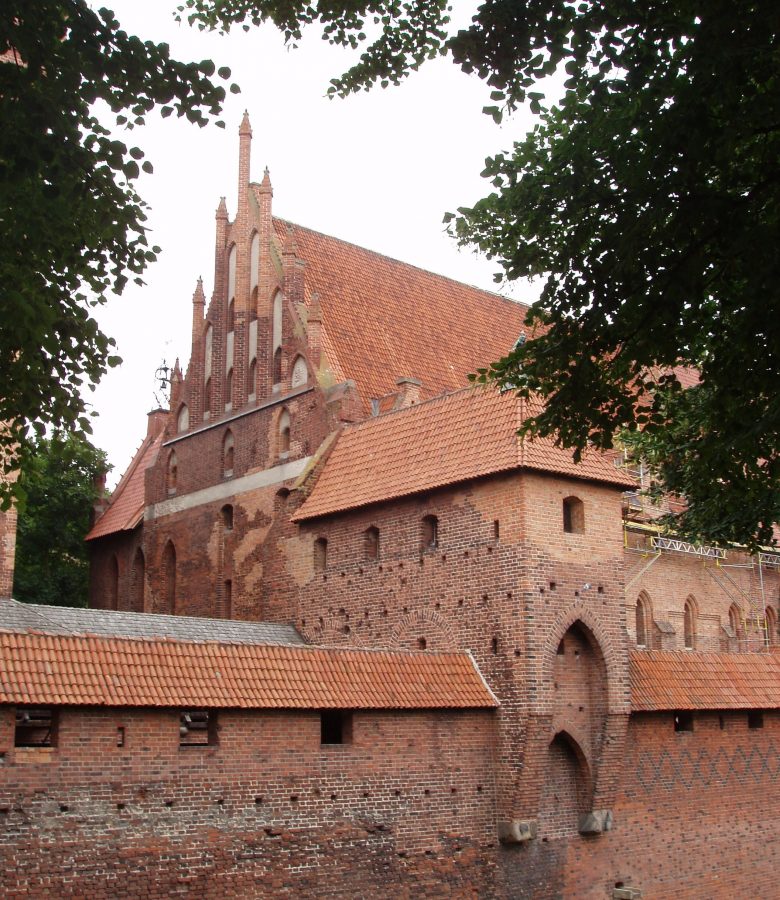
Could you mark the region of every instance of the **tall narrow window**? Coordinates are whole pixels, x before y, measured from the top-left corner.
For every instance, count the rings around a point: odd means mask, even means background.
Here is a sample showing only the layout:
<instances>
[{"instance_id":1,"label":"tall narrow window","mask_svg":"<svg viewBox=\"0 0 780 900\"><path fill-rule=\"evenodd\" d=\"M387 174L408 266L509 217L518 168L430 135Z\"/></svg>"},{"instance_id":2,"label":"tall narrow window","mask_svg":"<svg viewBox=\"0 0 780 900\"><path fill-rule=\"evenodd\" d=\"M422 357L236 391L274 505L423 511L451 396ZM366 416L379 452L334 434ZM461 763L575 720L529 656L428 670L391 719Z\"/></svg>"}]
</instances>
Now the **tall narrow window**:
<instances>
[{"instance_id":1,"label":"tall narrow window","mask_svg":"<svg viewBox=\"0 0 780 900\"><path fill-rule=\"evenodd\" d=\"M280 455L289 453L290 449L290 417L289 413L285 408L282 412L279 418L279 451Z\"/></svg>"},{"instance_id":2,"label":"tall narrow window","mask_svg":"<svg viewBox=\"0 0 780 900\"><path fill-rule=\"evenodd\" d=\"M735 638L739 641L744 637L742 623L742 618L739 607L735 604L732 604L729 610L729 624Z\"/></svg>"},{"instance_id":3,"label":"tall narrow window","mask_svg":"<svg viewBox=\"0 0 780 900\"><path fill-rule=\"evenodd\" d=\"M323 537L320 537L315 540L313 554L314 566L315 572L323 572L327 566L327 548L328 544L327 539Z\"/></svg>"},{"instance_id":4,"label":"tall narrow window","mask_svg":"<svg viewBox=\"0 0 780 900\"><path fill-rule=\"evenodd\" d=\"M224 531L232 531L234 520L234 510L232 505L227 504L221 508L221 515Z\"/></svg>"},{"instance_id":5,"label":"tall narrow window","mask_svg":"<svg viewBox=\"0 0 780 900\"><path fill-rule=\"evenodd\" d=\"M189 427L189 411L186 403L181 405L177 418L177 428L178 432L185 432Z\"/></svg>"},{"instance_id":6,"label":"tall narrow window","mask_svg":"<svg viewBox=\"0 0 780 900\"><path fill-rule=\"evenodd\" d=\"M227 310L226 329L229 333L235 330L235 303L234 299L231 299L228 304Z\"/></svg>"},{"instance_id":7,"label":"tall narrow window","mask_svg":"<svg viewBox=\"0 0 780 900\"><path fill-rule=\"evenodd\" d=\"M421 526L421 550L425 551L437 548L439 540L439 530L437 517L433 515L427 515L422 519Z\"/></svg>"},{"instance_id":8,"label":"tall narrow window","mask_svg":"<svg viewBox=\"0 0 780 900\"><path fill-rule=\"evenodd\" d=\"M233 404L233 369L231 366L226 375L226 384L225 407L227 411L231 411Z\"/></svg>"},{"instance_id":9,"label":"tall narrow window","mask_svg":"<svg viewBox=\"0 0 780 900\"><path fill-rule=\"evenodd\" d=\"M144 612L145 568L145 560L142 548L138 547L135 554L133 562L132 585L132 597L130 607L132 612Z\"/></svg>"},{"instance_id":10,"label":"tall narrow window","mask_svg":"<svg viewBox=\"0 0 780 900\"><path fill-rule=\"evenodd\" d=\"M109 561L108 569L107 588L107 608L111 610L118 610L119 578L119 568L117 556L113 554Z\"/></svg>"},{"instance_id":11,"label":"tall narrow window","mask_svg":"<svg viewBox=\"0 0 780 900\"><path fill-rule=\"evenodd\" d=\"M172 541L168 540L163 553L162 565L163 579L163 599L165 607L164 612L173 615L176 611L176 552Z\"/></svg>"},{"instance_id":12,"label":"tall narrow window","mask_svg":"<svg viewBox=\"0 0 780 900\"><path fill-rule=\"evenodd\" d=\"M178 488L178 467L176 454L174 450L169 453L167 469L167 493L170 495L175 494Z\"/></svg>"},{"instance_id":13,"label":"tall narrow window","mask_svg":"<svg viewBox=\"0 0 780 900\"><path fill-rule=\"evenodd\" d=\"M585 528L584 515L584 504L580 499L574 496L570 496L563 500L563 531L569 533L584 533Z\"/></svg>"},{"instance_id":14,"label":"tall narrow window","mask_svg":"<svg viewBox=\"0 0 780 900\"><path fill-rule=\"evenodd\" d=\"M693 600L692 598L688 598L685 603L684 610L684 645L685 649L694 649L696 641L696 612Z\"/></svg>"},{"instance_id":15,"label":"tall narrow window","mask_svg":"<svg viewBox=\"0 0 780 900\"><path fill-rule=\"evenodd\" d=\"M223 473L227 478L233 474L234 464L234 437L232 432L229 428L225 434L223 441Z\"/></svg>"},{"instance_id":16,"label":"tall narrow window","mask_svg":"<svg viewBox=\"0 0 780 900\"><path fill-rule=\"evenodd\" d=\"M256 359L253 358L250 363L247 375L247 393L248 397L253 398L256 396L257 365Z\"/></svg>"},{"instance_id":17,"label":"tall narrow window","mask_svg":"<svg viewBox=\"0 0 780 900\"><path fill-rule=\"evenodd\" d=\"M380 533L378 528L371 526L364 533L364 546L366 559L371 560L379 558L380 542Z\"/></svg>"},{"instance_id":18,"label":"tall narrow window","mask_svg":"<svg viewBox=\"0 0 780 900\"><path fill-rule=\"evenodd\" d=\"M273 356L273 372L272 383L275 385L281 383L282 357L281 347L282 343L283 295L278 290L274 297L273 304L272 339L271 349Z\"/></svg>"},{"instance_id":19,"label":"tall narrow window","mask_svg":"<svg viewBox=\"0 0 780 900\"><path fill-rule=\"evenodd\" d=\"M777 617L773 608L768 606L765 611L766 635L766 640L769 645L773 645L777 643L778 637L778 632Z\"/></svg>"},{"instance_id":20,"label":"tall narrow window","mask_svg":"<svg viewBox=\"0 0 780 900\"><path fill-rule=\"evenodd\" d=\"M212 407L212 382L211 378L208 378L205 383L204 390L204 411L203 416L204 420L208 420L210 418Z\"/></svg>"},{"instance_id":21,"label":"tall narrow window","mask_svg":"<svg viewBox=\"0 0 780 900\"><path fill-rule=\"evenodd\" d=\"M277 384L281 383L282 377L282 352L281 347L277 347L274 352L273 361L273 384Z\"/></svg>"},{"instance_id":22,"label":"tall narrow window","mask_svg":"<svg viewBox=\"0 0 780 900\"><path fill-rule=\"evenodd\" d=\"M228 287L227 300L228 302L235 299L236 289L237 249L234 243L230 248L228 260Z\"/></svg>"},{"instance_id":23,"label":"tall narrow window","mask_svg":"<svg viewBox=\"0 0 780 900\"><path fill-rule=\"evenodd\" d=\"M256 292L258 286L259 280L260 241L258 232L254 232L250 244L250 292Z\"/></svg>"},{"instance_id":24,"label":"tall narrow window","mask_svg":"<svg viewBox=\"0 0 780 900\"><path fill-rule=\"evenodd\" d=\"M636 608L636 639L637 647L644 648L648 647L647 632L647 612L644 598L641 594L637 599Z\"/></svg>"}]
</instances>

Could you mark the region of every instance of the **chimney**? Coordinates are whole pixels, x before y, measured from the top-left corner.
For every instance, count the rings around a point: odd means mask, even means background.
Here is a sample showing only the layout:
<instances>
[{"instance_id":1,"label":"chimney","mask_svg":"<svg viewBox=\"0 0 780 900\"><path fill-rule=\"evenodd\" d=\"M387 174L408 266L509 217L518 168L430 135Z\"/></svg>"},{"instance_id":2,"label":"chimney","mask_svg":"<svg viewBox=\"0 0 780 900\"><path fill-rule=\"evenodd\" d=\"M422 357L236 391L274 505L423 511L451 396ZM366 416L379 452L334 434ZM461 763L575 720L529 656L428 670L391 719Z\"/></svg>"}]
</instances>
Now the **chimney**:
<instances>
[{"instance_id":1,"label":"chimney","mask_svg":"<svg viewBox=\"0 0 780 900\"><path fill-rule=\"evenodd\" d=\"M156 438L162 431L166 423L170 411L160 408L156 408L148 413L147 432L147 437ZM104 483L105 485L105 476Z\"/></svg>"},{"instance_id":2,"label":"chimney","mask_svg":"<svg viewBox=\"0 0 780 900\"><path fill-rule=\"evenodd\" d=\"M396 383L399 389L398 393L398 397L394 405L394 409L402 409L419 403L421 398L421 381L411 377L403 376L397 379Z\"/></svg>"}]
</instances>

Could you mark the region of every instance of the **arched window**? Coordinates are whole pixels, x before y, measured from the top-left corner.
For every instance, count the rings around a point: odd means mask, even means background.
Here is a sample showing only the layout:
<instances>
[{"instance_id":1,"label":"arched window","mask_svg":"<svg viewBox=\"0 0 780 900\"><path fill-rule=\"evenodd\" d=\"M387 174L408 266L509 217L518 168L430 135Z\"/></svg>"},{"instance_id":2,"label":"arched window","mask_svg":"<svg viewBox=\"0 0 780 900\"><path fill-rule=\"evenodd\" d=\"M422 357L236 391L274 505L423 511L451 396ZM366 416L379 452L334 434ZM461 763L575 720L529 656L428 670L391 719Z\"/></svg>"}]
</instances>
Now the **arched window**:
<instances>
[{"instance_id":1,"label":"arched window","mask_svg":"<svg viewBox=\"0 0 780 900\"><path fill-rule=\"evenodd\" d=\"M204 411L203 416L204 420L208 420L210 417L212 409L212 381L210 377L205 381L204 392Z\"/></svg>"},{"instance_id":2,"label":"arched window","mask_svg":"<svg viewBox=\"0 0 780 900\"><path fill-rule=\"evenodd\" d=\"M236 288L236 270L237 250L235 244L230 248L228 260L228 289L227 298L228 302L235 298Z\"/></svg>"},{"instance_id":3,"label":"arched window","mask_svg":"<svg viewBox=\"0 0 780 900\"><path fill-rule=\"evenodd\" d=\"M171 450L168 458L167 473L167 493L171 495L176 493L178 485L178 470L177 459L175 450Z\"/></svg>"},{"instance_id":4,"label":"arched window","mask_svg":"<svg viewBox=\"0 0 780 900\"><path fill-rule=\"evenodd\" d=\"M776 644L778 639L778 627L776 614L773 608L768 606L765 610L766 634L767 642L770 646Z\"/></svg>"},{"instance_id":5,"label":"arched window","mask_svg":"<svg viewBox=\"0 0 780 900\"><path fill-rule=\"evenodd\" d=\"M685 601L684 612L684 645L685 649L694 649L696 642L696 630L697 620L695 602L691 596Z\"/></svg>"},{"instance_id":6,"label":"arched window","mask_svg":"<svg viewBox=\"0 0 780 900\"><path fill-rule=\"evenodd\" d=\"M142 548L138 547L135 554L133 562L132 583L132 592L130 610L136 612L144 612L145 576L145 560Z\"/></svg>"},{"instance_id":7,"label":"arched window","mask_svg":"<svg viewBox=\"0 0 780 900\"><path fill-rule=\"evenodd\" d=\"M260 239L258 233L254 231L250 245L250 292L255 292L258 286L259 280ZM253 295L256 297L256 293Z\"/></svg>"},{"instance_id":8,"label":"arched window","mask_svg":"<svg viewBox=\"0 0 780 900\"><path fill-rule=\"evenodd\" d=\"M179 410L177 418L177 428L178 432L185 432L189 427L189 411L186 404L182 404Z\"/></svg>"},{"instance_id":9,"label":"arched window","mask_svg":"<svg viewBox=\"0 0 780 900\"><path fill-rule=\"evenodd\" d=\"M274 352L273 363L273 384L277 384L281 383L282 377L282 352L281 347L277 347Z\"/></svg>"},{"instance_id":10,"label":"arched window","mask_svg":"<svg viewBox=\"0 0 780 900\"><path fill-rule=\"evenodd\" d=\"M584 533L585 528L584 511L584 504L580 499L574 496L569 496L563 500L563 531L569 533Z\"/></svg>"},{"instance_id":11,"label":"arched window","mask_svg":"<svg viewBox=\"0 0 780 900\"><path fill-rule=\"evenodd\" d=\"M235 328L235 303L234 299L231 299L228 304L227 310L226 327L227 332L232 332Z\"/></svg>"},{"instance_id":12,"label":"arched window","mask_svg":"<svg viewBox=\"0 0 780 900\"><path fill-rule=\"evenodd\" d=\"M272 337L272 344L271 349L275 356L277 349L281 348L282 340L283 299L281 292L277 291L274 297L273 304Z\"/></svg>"},{"instance_id":13,"label":"arched window","mask_svg":"<svg viewBox=\"0 0 780 900\"><path fill-rule=\"evenodd\" d=\"M736 603L733 603L729 609L728 615L729 621L729 625L735 637L739 642L743 639L744 635L743 620L740 608Z\"/></svg>"},{"instance_id":14,"label":"arched window","mask_svg":"<svg viewBox=\"0 0 780 900\"><path fill-rule=\"evenodd\" d=\"M212 365L213 343L213 328L211 323L208 323L205 333L204 346L204 377L207 381L210 378Z\"/></svg>"},{"instance_id":15,"label":"arched window","mask_svg":"<svg viewBox=\"0 0 780 900\"><path fill-rule=\"evenodd\" d=\"M223 475L228 476L233 475L234 461L234 437L232 431L228 428L223 439Z\"/></svg>"},{"instance_id":16,"label":"arched window","mask_svg":"<svg viewBox=\"0 0 780 900\"><path fill-rule=\"evenodd\" d=\"M233 401L233 369L231 366L226 375L226 385L225 408L228 411L232 409Z\"/></svg>"},{"instance_id":17,"label":"arched window","mask_svg":"<svg viewBox=\"0 0 780 900\"><path fill-rule=\"evenodd\" d=\"M279 455L290 453L290 417L289 413L285 408L282 412L279 418Z\"/></svg>"},{"instance_id":18,"label":"arched window","mask_svg":"<svg viewBox=\"0 0 780 900\"><path fill-rule=\"evenodd\" d=\"M292 370L291 379L291 387L294 388L305 385L308 381L308 369L305 359L300 355L296 357Z\"/></svg>"},{"instance_id":19,"label":"arched window","mask_svg":"<svg viewBox=\"0 0 780 900\"><path fill-rule=\"evenodd\" d=\"M379 558L380 549L380 533L377 527L371 525L364 533L364 545L366 558L370 560Z\"/></svg>"},{"instance_id":20,"label":"arched window","mask_svg":"<svg viewBox=\"0 0 780 900\"><path fill-rule=\"evenodd\" d=\"M108 568L106 590L106 608L113 610L118 610L119 578L119 568L117 556L113 554L108 563Z\"/></svg>"},{"instance_id":21,"label":"arched window","mask_svg":"<svg viewBox=\"0 0 780 900\"><path fill-rule=\"evenodd\" d=\"M221 508L221 515L223 527L225 531L230 531L233 529L234 515L233 505L227 504Z\"/></svg>"},{"instance_id":22,"label":"arched window","mask_svg":"<svg viewBox=\"0 0 780 900\"><path fill-rule=\"evenodd\" d=\"M421 551L436 549L439 541L438 534L438 518L434 515L427 515L422 519L421 526Z\"/></svg>"},{"instance_id":23,"label":"arched window","mask_svg":"<svg viewBox=\"0 0 780 900\"><path fill-rule=\"evenodd\" d=\"M161 611L173 615L176 611L176 552L172 541L169 540L166 544L163 553L162 562L163 586L163 600L165 608Z\"/></svg>"},{"instance_id":24,"label":"arched window","mask_svg":"<svg viewBox=\"0 0 780 900\"><path fill-rule=\"evenodd\" d=\"M637 599L636 608L636 643L638 648L646 648L650 646L649 637L650 618L649 613L649 603L645 594L640 594Z\"/></svg>"},{"instance_id":25,"label":"arched window","mask_svg":"<svg viewBox=\"0 0 780 900\"><path fill-rule=\"evenodd\" d=\"M319 537L314 541L313 559L315 572L323 572L327 566L327 549L328 543L327 539L323 537Z\"/></svg>"},{"instance_id":26,"label":"arched window","mask_svg":"<svg viewBox=\"0 0 780 900\"><path fill-rule=\"evenodd\" d=\"M248 397L253 398L256 396L257 365L256 359L253 358L250 362L247 374L247 393Z\"/></svg>"}]
</instances>

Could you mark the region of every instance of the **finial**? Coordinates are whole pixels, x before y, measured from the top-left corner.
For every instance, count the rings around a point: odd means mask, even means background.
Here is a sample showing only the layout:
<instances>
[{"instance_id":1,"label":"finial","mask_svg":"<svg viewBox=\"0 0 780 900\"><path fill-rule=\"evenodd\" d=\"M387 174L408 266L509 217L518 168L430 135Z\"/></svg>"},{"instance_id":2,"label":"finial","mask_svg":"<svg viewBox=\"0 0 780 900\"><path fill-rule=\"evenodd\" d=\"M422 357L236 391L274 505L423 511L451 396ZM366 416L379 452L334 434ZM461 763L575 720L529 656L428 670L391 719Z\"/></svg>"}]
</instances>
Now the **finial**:
<instances>
[{"instance_id":1,"label":"finial","mask_svg":"<svg viewBox=\"0 0 780 900\"><path fill-rule=\"evenodd\" d=\"M259 191L262 193L272 193L272 188L269 170L267 166L264 171L263 179L259 187Z\"/></svg>"},{"instance_id":2,"label":"finial","mask_svg":"<svg viewBox=\"0 0 780 900\"><path fill-rule=\"evenodd\" d=\"M252 131L247 109L245 110L243 116L239 130L239 134L242 136L247 135L251 137Z\"/></svg>"},{"instance_id":3,"label":"finial","mask_svg":"<svg viewBox=\"0 0 780 900\"><path fill-rule=\"evenodd\" d=\"M177 357L172 371L171 378L171 382L181 381L182 375L179 358Z\"/></svg>"},{"instance_id":4,"label":"finial","mask_svg":"<svg viewBox=\"0 0 780 900\"><path fill-rule=\"evenodd\" d=\"M216 219L228 219L228 213L226 203L224 195L220 200L216 213Z\"/></svg>"},{"instance_id":5,"label":"finial","mask_svg":"<svg viewBox=\"0 0 780 900\"><path fill-rule=\"evenodd\" d=\"M285 256L290 255L297 256L297 243L295 239L294 230L292 226L288 225L285 241L283 246L282 253Z\"/></svg>"},{"instance_id":6,"label":"finial","mask_svg":"<svg viewBox=\"0 0 780 900\"><path fill-rule=\"evenodd\" d=\"M197 281L195 290L192 298L193 304L201 304L205 305L205 297L203 287L203 282L202 277L199 277Z\"/></svg>"}]
</instances>

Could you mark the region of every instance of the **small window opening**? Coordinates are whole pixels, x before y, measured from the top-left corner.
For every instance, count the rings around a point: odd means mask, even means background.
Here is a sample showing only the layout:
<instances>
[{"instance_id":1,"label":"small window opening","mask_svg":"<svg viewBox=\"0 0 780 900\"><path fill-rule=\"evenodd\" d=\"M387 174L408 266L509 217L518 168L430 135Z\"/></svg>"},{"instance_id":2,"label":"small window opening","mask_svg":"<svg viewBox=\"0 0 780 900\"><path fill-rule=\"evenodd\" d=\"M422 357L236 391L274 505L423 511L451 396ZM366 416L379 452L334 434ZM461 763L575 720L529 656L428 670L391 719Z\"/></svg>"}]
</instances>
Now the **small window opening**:
<instances>
[{"instance_id":1,"label":"small window opening","mask_svg":"<svg viewBox=\"0 0 780 900\"><path fill-rule=\"evenodd\" d=\"M372 526L365 530L364 537L365 557L370 560L378 558L380 549L380 533L378 528Z\"/></svg>"},{"instance_id":2,"label":"small window opening","mask_svg":"<svg viewBox=\"0 0 780 900\"><path fill-rule=\"evenodd\" d=\"M493 537L495 541L498 541L500 536L500 520L493 520Z\"/></svg>"},{"instance_id":3,"label":"small window opening","mask_svg":"<svg viewBox=\"0 0 780 900\"><path fill-rule=\"evenodd\" d=\"M694 607L691 601L687 600L684 607L684 618L683 627L684 649L694 649L696 637L696 616Z\"/></svg>"},{"instance_id":4,"label":"small window opening","mask_svg":"<svg viewBox=\"0 0 780 900\"><path fill-rule=\"evenodd\" d=\"M256 378L257 366L256 359L253 358L249 366L247 377L247 395L251 397L255 396L256 392Z\"/></svg>"},{"instance_id":5,"label":"small window opening","mask_svg":"<svg viewBox=\"0 0 780 900\"><path fill-rule=\"evenodd\" d=\"M232 505L227 504L221 508L221 514L224 531L232 531L234 523L234 510Z\"/></svg>"},{"instance_id":6,"label":"small window opening","mask_svg":"<svg viewBox=\"0 0 780 900\"><path fill-rule=\"evenodd\" d=\"M321 745L338 745L352 743L352 713L344 710L323 710L320 714L321 738Z\"/></svg>"},{"instance_id":7,"label":"small window opening","mask_svg":"<svg viewBox=\"0 0 780 900\"><path fill-rule=\"evenodd\" d=\"M289 453L291 444L290 430L291 422L289 413L286 409L282 411L279 420L279 453L280 455Z\"/></svg>"},{"instance_id":8,"label":"small window opening","mask_svg":"<svg viewBox=\"0 0 780 900\"><path fill-rule=\"evenodd\" d=\"M117 726L116 745L118 747L125 747L125 726Z\"/></svg>"},{"instance_id":9,"label":"small window opening","mask_svg":"<svg viewBox=\"0 0 780 900\"><path fill-rule=\"evenodd\" d=\"M180 747L191 746L204 746L216 743L216 712L209 710L199 709L201 710L185 710L180 713L179 742Z\"/></svg>"},{"instance_id":10,"label":"small window opening","mask_svg":"<svg viewBox=\"0 0 780 900\"><path fill-rule=\"evenodd\" d=\"M223 442L223 475L228 476L233 475L234 463L234 437L232 431L228 430L225 435Z\"/></svg>"},{"instance_id":11,"label":"small window opening","mask_svg":"<svg viewBox=\"0 0 780 900\"><path fill-rule=\"evenodd\" d=\"M427 650L427 639L424 637L420 637L418 640L418 649L422 651Z\"/></svg>"},{"instance_id":12,"label":"small window opening","mask_svg":"<svg viewBox=\"0 0 780 900\"><path fill-rule=\"evenodd\" d=\"M491 650L493 655L497 655L498 653L499 642L498 637L493 637L491 641Z\"/></svg>"},{"instance_id":13,"label":"small window opening","mask_svg":"<svg viewBox=\"0 0 780 900\"><path fill-rule=\"evenodd\" d=\"M314 567L316 572L323 572L327 566L327 547L328 543L326 538L320 537L315 540L314 545Z\"/></svg>"},{"instance_id":14,"label":"small window opening","mask_svg":"<svg viewBox=\"0 0 780 900\"><path fill-rule=\"evenodd\" d=\"M636 637L636 643L638 648L647 648L647 642L646 611L643 599L640 596L637 600L635 615Z\"/></svg>"},{"instance_id":15,"label":"small window opening","mask_svg":"<svg viewBox=\"0 0 780 900\"><path fill-rule=\"evenodd\" d=\"M15 728L14 747L51 747L55 745L56 729L56 711L49 707L28 707L26 708L17 708L15 718Z\"/></svg>"},{"instance_id":16,"label":"small window opening","mask_svg":"<svg viewBox=\"0 0 780 900\"><path fill-rule=\"evenodd\" d=\"M230 368L227 373L226 380L225 410L231 411L233 404L233 368Z\"/></svg>"},{"instance_id":17,"label":"small window opening","mask_svg":"<svg viewBox=\"0 0 780 900\"><path fill-rule=\"evenodd\" d=\"M762 729L764 726L764 719L763 712L759 711L748 711L747 717L749 729Z\"/></svg>"},{"instance_id":18,"label":"small window opening","mask_svg":"<svg viewBox=\"0 0 780 900\"><path fill-rule=\"evenodd\" d=\"M428 515L422 518L421 547L422 551L436 549L438 546L438 520L436 516L432 515Z\"/></svg>"},{"instance_id":19,"label":"small window opening","mask_svg":"<svg viewBox=\"0 0 780 900\"><path fill-rule=\"evenodd\" d=\"M584 523L584 504L578 497L571 496L563 499L563 526L564 532L571 533L584 533L585 528Z\"/></svg>"},{"instance_id":20,"label":"small window opening","mask_svg":"<svg viewBox=\"0 0 780 900\"><path fill-rule=\"evenodd\" d=\"M725 727L725 719L724 717L721 713L718 717L719 725L719 729L724 731Z\"/></svg>"},{"instance_id":21,"label":"small window opening","mask_svg":"<svg viewBox=\"0 0 780 900\"><path fill-rule=\"evenodd\" d=\"M674 712L674 732L693 732L694 728L693 716L693 712L688 710Z\"/></svg>"}]
</instances>

